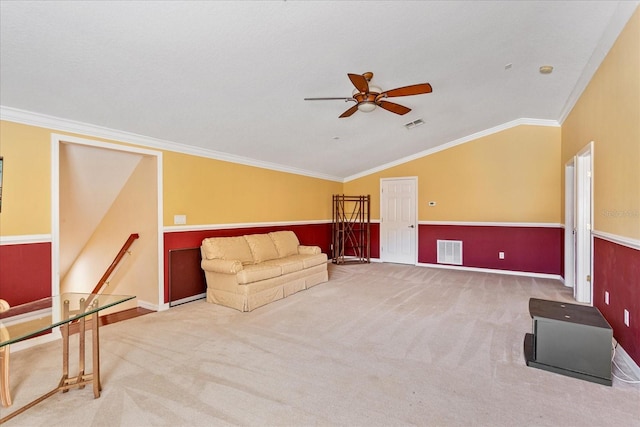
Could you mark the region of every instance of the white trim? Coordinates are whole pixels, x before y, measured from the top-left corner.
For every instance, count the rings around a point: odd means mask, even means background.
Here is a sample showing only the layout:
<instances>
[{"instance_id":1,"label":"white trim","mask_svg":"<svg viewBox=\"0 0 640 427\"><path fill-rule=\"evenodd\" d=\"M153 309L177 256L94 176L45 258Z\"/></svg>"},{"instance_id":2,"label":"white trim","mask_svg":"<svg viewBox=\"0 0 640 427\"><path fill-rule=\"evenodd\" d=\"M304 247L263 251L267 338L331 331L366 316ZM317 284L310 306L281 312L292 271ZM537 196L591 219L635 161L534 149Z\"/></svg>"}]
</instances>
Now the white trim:
<instances>
[{"instance_id":1,"label":"white trim","mask_svg":"<svg viewBox=\"0 0 640 427\"><path fill-rule=\"evenodd\" d=\"M640 250L640 240L613 234L595 230L591 231L593 236L613 243L631 248L631 249Z\"/></svg>"},{"instance_id":2,"label":"white trim","mask_svg":"<svg viewBox=\"0 0 640 427\"><path fill-rule=\"evenodd\" d=\"M308 225L313 224L330 224L332 220L303 220L301 221L292 221L270 222L240 223L211 224L195 225L164 226L164 233L191 231L202 231L227 229L250 228L254 228L278 226Z\"/></svg>"},{"instance_id":3,"label":"white trim","mask_svg":"<svg viewBox=\"0 0 640 427\"><path fill-rule=\"evenodd\" d=\"M575 243L576 247L575 256L574 298L579 302L593 305L593 238L592 233L594 218L594 200L595 196L594 189L594 141L590 141L575 155L575 170L574 213Z\"/></svg>"},{"instance_id":4,"label":"white trim","mask_svg":"<svg viewBox=\"0 0 640 427\"><path fill-rule=\"evenodd\" d=\"M529 118L520 118L464 137L439 145L435 147L376 167L344 178L343 182L348 182L371 174L377 172L427 156L459 145L521 125L547 126L554 127L560 127L559 122L554 120L545 120Z\"/></svg>"},{"instance_id":5,"label":"white trim","mask_svg":"<svg viewBox=\"0 0 640 427\"><path fill-rule=\"evenodd\" d=\"M49 234L38 234L36 235L26 235L4 236L0 236L0 246L7 245L29 244L40 243L51 243L53 237Z\"/></svg>"},{"instance_id":6,"label":"white trim","mask_svg":"<svg viewBox=\"0 0 640 427\"><path fill-rule=\"evenodd\" d=\"M41 127L58 131L74 133L96 138L101 138L159 149L219 160L239 164L317 178L332 181L343 182L343 178L330 175L308 171L274 163L266 162L216 151L159 139L66 119L40 114L5 106L0 106L0 118L7 121Z\"/></svg>"},{"instance_id":7,"label":"white trim","mask_svg":"<svg viewBox=\"0 0 640 427\"><path fill-rule=\"evenodd\" d=\"M504 227L523 227L546 228L564 228L564 225L559 223L537 223L503 222L474 222L452 221L418 221L419 225L444 225L467 226L481 226Z\"/></svg>"},{"instance_id":8,"label":"white trim","mask_svg":"<svg viewBox=\"0 0 640 427\"><path fill-rule=\"evenodd\" d=\"M616 10L611 18L591 56L584 67L582 73L579 77L561 112L558 122L562 125L569 115L605 58L636 9L640 2L636 1L619 1Z\"/></svg>"},{"instance_id":9,"label":"white trim","mask_svg":"<svg viewBox=\"0 0 640 427\"><path fill-rule=\"evenodd\" d=\"M616 356L617 354L632 372L636 378L640 379L640 368L627 352L624 349L618 342L615 350Z\"/></svg>"},{"instance_id":10,"label":"white trim","mask_svg":"<svg viewBox=\"0 0 640 427\"><path fill-rule=\"evenodd\" d=\"M162 307L164 303L159 304L155 304L150 302L138 299L137 300L137 307L138 307L154 311L161 311L161 307ZM163 294L161 297L162 301L164 298L164 288L163 290Z\"/></svg>"},{"instance_id":11,"label":"white trim","mask_svg":"<svg viewBox=\"0 0 640 427\"><path fill-rule=\"evenodd\" d=\"M528 277L549 279L564 282L563 278L559 275L551 274L528 272L505 270L483 268L460 266L446 265L427 263L418 263L415 265L423 267L447 269L459 270L477 272L491 273L495 274L512 275Z\"/></svg>"},{"instance_id":12,"label":"white trim","mask_svg":"<svg viewBox=\"0 0 640 427\"><path fill-rule=\"evenodd\" d=\"M575 186L576 168L575 170L576 159L574 155L570 161L565 164L564 175L565 196L564 198L565 222L564 233L564 258L563 256L564 268L565 286L571 287L575 287L575 201Z\"/></svg>"},{"instance_id":13,"label":"white trim","mask_svg":"<svg viewBox=\"0 0 640 427\"><path fill-rule=\"evenodd\" d=\"M206 298L206 293L202 293L191 296L183 298L179 300L171 301L168 304L172 307L186 303Z\"/></svg>"}]
</instances>

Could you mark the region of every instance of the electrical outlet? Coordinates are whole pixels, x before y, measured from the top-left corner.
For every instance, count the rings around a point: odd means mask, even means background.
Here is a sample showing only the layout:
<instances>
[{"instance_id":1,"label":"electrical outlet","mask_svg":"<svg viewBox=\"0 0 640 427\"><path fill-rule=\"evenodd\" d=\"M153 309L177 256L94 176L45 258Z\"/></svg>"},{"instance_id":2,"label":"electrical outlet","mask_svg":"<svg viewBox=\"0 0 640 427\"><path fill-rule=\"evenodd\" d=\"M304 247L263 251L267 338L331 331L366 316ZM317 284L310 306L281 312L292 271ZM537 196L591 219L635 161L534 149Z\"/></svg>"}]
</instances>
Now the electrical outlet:
<instances>
[{"instance_id":1,"label":"electrical outlet","mask_svg":"<svg viewBox=\"0 0 640 427\"><path fill-rule=\"evenodd\" d=\"M605 291L604 297L604 301L606 305L609 305L609 292L607 291Z\"/></svg>"},{"instance_id":2,"label":"electrical outlet","mask_svg":"<svg viewBox=\"0 0 640 427\"><path fill-rule=\"evenodd\" d=\"M628 328L630 325L630 314L628 310L626 309L624 309L624 323Z\"/></svg>"},{"instance_id":3,"label":"electrical outlet","mask_svg":"<svg viewBox=\"0 0 640 427\"><path fill-rule=\"evenodd\" d=\"M505 259L505 253L503 252L499 252L499 259Z\"/></svg>"},{"instance_id":4,"label":"electrical outlet","mask_svg":"<svg viewBox=\"0 0 640 427\"><path fill-rule=\"evenodd\" d=\"M187 215L174 215L174 224L178 225L187 223L186 216Z\"/></svg>"}]
</instances>

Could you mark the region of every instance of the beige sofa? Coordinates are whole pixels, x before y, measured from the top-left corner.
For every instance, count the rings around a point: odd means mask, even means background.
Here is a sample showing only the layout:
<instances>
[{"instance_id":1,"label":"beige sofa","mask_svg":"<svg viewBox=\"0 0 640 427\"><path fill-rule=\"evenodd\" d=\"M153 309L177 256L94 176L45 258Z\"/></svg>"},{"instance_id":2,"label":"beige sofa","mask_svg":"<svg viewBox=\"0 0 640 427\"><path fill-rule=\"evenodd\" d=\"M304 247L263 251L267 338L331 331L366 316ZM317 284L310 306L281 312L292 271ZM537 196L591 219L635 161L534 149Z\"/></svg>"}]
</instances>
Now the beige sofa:
<instances>
[{"instance_id":1,"label":"beige sofa","mask_svg":"<svg viewBox=\"0 0 640 427\"><path fill-rule=\"evenodd\" d=\"M207 284L207 301L244 311L248 311L288 296L328 280L327 257L318 246L301 246L296 235L293 231L279 231L266 234L256 234L234 237L222 237L204 238L201 248L202 258L201 266L204 271Z\"/></svg>"}]
</instances>

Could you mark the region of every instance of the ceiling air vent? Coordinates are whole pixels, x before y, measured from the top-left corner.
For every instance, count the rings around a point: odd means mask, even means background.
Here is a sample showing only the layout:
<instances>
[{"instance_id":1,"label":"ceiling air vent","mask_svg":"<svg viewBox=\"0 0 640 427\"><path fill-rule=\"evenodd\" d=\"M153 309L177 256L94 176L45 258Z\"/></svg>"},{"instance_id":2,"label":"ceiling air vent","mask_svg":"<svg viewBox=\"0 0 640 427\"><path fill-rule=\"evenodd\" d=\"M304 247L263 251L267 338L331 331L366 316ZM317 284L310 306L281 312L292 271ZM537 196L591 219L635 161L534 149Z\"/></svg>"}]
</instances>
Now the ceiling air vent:
<instances>
[{"instance_id":1,"label":"ceiling air vent","mask_svg":"<svg viewBox=\"0 0 640 427\"><path fill-rule=\"evenodd\" d=\"M409 130L421 125L422 125L425 123L423 119L418 119L416 120L405 124L404 127Z\"/></svg>"}]
</instances>

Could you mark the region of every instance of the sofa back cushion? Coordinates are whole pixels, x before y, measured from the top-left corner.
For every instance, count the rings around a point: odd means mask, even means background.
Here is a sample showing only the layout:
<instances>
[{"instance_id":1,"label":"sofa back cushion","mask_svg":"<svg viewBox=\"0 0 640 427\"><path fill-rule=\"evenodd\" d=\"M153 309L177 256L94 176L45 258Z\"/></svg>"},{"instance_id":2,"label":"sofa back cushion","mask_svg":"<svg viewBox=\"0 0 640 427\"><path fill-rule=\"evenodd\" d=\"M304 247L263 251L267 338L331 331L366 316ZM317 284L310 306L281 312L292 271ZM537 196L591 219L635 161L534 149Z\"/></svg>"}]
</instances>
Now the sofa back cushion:
<instances>
[{"instance_id":1,"label":"sofa back cushion","mask_svg":"<svg viewBox=\"0 0 640 427\"><path fill-rule=\"evenodd\" d=\"M244 265L253 264L254 261L251 250L247 242L242 235L235 237L225 237L205 238L202 243L202 251L207 260L208 259L239 260Z\"/></svg>"},{"instance_id":2,"label":"sofa back cushion","mask_svg":"<svg viewBox=\"0 0 640 427\"><path fill-rule=\"evenodd\" d=\"M278 231L269 233L269 235L274 243L278 253L279 258L298 254L299 241L296 235L293 231Z\"/></svg>"},{"instance_id":3,"label":"sofa back cushion","mask_svg":"<svg viewBox=\"0 0 640 427\"><path fill-rule=\"evenodd\" d=\"M251 235L245 235L244 237L250 249L255 263L259 263L265 261L278 258L278 252L271 238L268 234L253 234Z\"/></svg>"}]
</instances>

